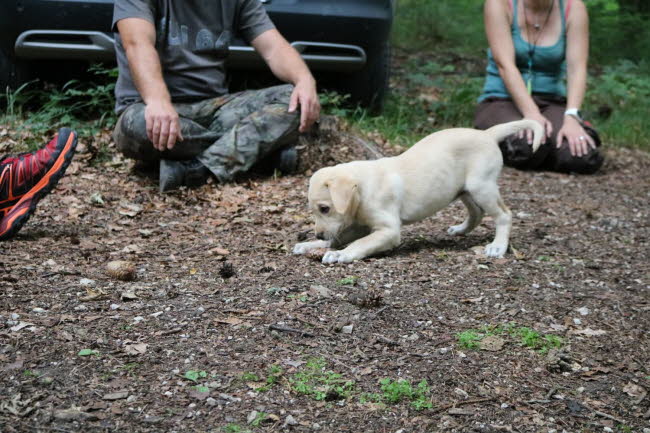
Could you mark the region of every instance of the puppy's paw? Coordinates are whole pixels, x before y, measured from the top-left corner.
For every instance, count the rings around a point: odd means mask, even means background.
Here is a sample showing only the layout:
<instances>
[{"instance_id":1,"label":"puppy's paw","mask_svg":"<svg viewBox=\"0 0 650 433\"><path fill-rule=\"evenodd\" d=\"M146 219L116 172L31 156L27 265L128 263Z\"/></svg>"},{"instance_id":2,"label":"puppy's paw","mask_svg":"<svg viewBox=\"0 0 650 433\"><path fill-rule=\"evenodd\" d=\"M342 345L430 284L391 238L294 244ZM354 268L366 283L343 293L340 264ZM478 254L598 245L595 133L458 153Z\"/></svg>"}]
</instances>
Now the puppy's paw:
<instances>
[{"instance_id":1,"label":"puppy's paw","mask_svg":"<svg viewBox=\"0 0 650 433\"><path fill-rule=\"evenodd\" d=\"M465 224L460 224L458 225L450 226L447 231L448 234L453 236L458 235L463 235L467 232L466 231L467 228Z\"/></svg>"},{"instance_id":2,"label":"puppy's paw","mask_svg":"<svg viewBox=\"0 0 650 433\"><path fill-rule=\"evenodd\" d=\"M331 241L316 240L318 241L313 241L300 243L296 244L292 252L293 254L300 255L305 254L312 250L322 248L329 248Z\"/></svg>"},{"instance_id":3,"label":"puppy's paw","mask_svg":"<svg viewBox=\"0 0 650 433\"><path fill-rule=\"evenodd\" d=\"M322 263L326 264L341 263L348 263L353 262L354 258L350 256L343 251L329 251L323 256Z\"/></svg>"},{"instance_id":4,"label":"puppy's paw","mask_svg":"<svg viewBox=\"0 0 650 433\"><path fill-rule=\"evenodd\" d=\"M493 243L489 244L485 247L485 252L486 256L490 257L499 258L503 257L507 249L507 245L504 245Z\"/></svg>"},{"instance_id":5,"label":"puppy's paw","mask_svg":"<svg viewBox=\"0 0 650 433\"><path fill-rule=\"evenodd\" d=\"M301 255L306 253L311 249L310 246L311 242L306 242L302 243L299 243L294 246L292 253L296 255Z\"/></svg>"}]
</instances>

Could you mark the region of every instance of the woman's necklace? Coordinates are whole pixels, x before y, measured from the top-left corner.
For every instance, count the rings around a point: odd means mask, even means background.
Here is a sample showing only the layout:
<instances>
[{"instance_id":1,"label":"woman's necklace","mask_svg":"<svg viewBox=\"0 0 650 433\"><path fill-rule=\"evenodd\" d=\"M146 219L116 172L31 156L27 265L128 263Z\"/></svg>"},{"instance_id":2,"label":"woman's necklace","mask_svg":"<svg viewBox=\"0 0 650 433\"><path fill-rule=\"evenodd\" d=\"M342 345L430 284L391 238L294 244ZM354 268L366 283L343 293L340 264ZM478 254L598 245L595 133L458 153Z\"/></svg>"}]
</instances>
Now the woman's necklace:
<instances>
[{"instance_id":1,"label":"woman's necklace","mask_svg":"<svg viewBox=\"0 0 650 433\"><path fill-rule=\"evenodd\" d=\"M554 6L555 0L552 0L546 15L546 17L542 26L537 23L534 24L534 28L538 32L531 44L530 30L528 22L527 8L525 0L521 0L524 6L524 11L526 27L527 40L529 48L528 49L528 69L527 90L529 94L532 94L533 64L533 59L539 38L548 23L550 17Z\"/></svg>"}]
</instances>

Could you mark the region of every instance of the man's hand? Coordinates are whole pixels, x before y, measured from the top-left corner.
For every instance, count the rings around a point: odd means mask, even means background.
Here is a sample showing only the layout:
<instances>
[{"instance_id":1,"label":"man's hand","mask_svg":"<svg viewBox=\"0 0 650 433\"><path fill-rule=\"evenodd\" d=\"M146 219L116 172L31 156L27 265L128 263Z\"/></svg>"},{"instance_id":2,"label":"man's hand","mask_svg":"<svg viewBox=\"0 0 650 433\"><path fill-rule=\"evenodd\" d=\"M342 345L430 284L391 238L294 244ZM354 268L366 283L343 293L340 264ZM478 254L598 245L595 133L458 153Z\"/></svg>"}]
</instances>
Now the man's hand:
<instances>
[{"instance_id":1,"label":"man's hand","mask_svg":"<svg viewBox=\"0 0 650 433\"><path fill-rule=\"evenodd\" d=\"M145 116L147 136L153 144L154 148L160 151L168 150L173 148L177 141L182 141L183 139L180 127L179 117L171 102L163 100L150 102L146 105L145 112Z\"/></svg>"},{"instance_id":2,"label":"man's hand","mask_svg":"<svg viewBox=\"0 0 650 433\"><path fill-rule=\"evenodd\" d=\"M298 82L295 86L291 96L288 111L292 114L300 105L301 116L300 121L299 132L304 132L310 129L314 122L318 120L320 115L320 104L316 89L315 81L311 78Z\"/></svg>"},{"instance_id":3,"label":"man's hand","mask_svg":"<svg viewBox=\"0 0 650 433\"><path fill-rule=\"evenodd\" d=\"M162 151L173 148L177 141L182 141L183 139L180 129L178 114L171 103L170 95L163 78L160 59L155 48L156 33L155 26L144 18L127 18L118 21L117 25L122 42L124 46L133 80L146 106L145 110L146 132L155 149Z\"/></svg>"},{"instance_id":4,"label":"man's hand","mask_svg":"<svg viewBox=\"0 0 650 433\"><path fill-rule=\"evenodd\" d=\"M556 144L559 149L562 145L565 138L568 143L571 155L580 157L588 155L589 147L596 149L596 145L592 137L588 135L578 120L571 116L565 116L563 125L558 133L556 143Z\"/></svg>"},{"instance_id":5,"label":"man's hand","mask_svg":"<svg viewBox=\"0 0 650 433\"><path fill-rule=\"evenodd\" d=\"M306 132L319 117L320 113L320 104L316 90L316 83L311 73L299 54L276 29L270 29L257 36L251 43L255 49L264 59L269 66L274 75L283 81L294 84L294 90L290 98L288 111L292 113L300 106L301 114L299 132Z\"/></svg>"}]
</instances>

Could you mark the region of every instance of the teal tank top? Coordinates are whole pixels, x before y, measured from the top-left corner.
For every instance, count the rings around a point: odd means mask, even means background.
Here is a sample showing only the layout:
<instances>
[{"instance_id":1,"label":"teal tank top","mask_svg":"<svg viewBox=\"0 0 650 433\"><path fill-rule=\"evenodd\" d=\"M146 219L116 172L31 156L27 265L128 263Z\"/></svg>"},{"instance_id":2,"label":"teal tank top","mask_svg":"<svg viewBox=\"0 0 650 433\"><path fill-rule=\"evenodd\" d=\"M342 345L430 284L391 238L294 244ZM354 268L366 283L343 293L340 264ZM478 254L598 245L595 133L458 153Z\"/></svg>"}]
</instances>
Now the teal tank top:
<instances>
[{"instance_id":1,"label":"teal tank top","mask_svg":"<svg viewBox=\"0 0 650 433\"><path fill-rule=\"evenodd\" d=\"M566 22L564 4L564 0L559 0L561 10L562 30L558 40L553 46L536 46L532 58L532 71L529 71L529 52L532 45L523 39L517 21L517 15L518 0L513 0L513 19L511 30L515 53L515 62L525 82L531 79L533 93L546 94L565 97L566 93L565 79L566 73ZM487 98L493 97L502 98L510 98L508 91L499 73L497 66L489 47L487 51L488 59L487 72L483 91L478 100L480 102Z\"/></svg>"}]
</instances>

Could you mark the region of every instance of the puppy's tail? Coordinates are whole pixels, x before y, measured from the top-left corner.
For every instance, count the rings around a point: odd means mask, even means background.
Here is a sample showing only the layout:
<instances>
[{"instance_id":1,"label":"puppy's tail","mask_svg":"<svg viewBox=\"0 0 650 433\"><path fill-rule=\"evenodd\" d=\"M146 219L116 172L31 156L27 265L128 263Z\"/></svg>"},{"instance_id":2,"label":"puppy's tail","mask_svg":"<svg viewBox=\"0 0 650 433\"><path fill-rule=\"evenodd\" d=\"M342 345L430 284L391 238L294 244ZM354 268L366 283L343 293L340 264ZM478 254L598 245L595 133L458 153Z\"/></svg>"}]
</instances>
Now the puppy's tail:
<instances>
[{"instance_id":1,"label":"puppy's tail","mask_svg":"<svg viewBox=\"0 0 650 433\"><path fill-rule=\"evenodd\" d=\"M496 125L484 131L489 134L498 142L499 142L508 136L516 133L521 130L532 129L534 133L532 148L534 153L539 148L544 132L544 130L541 124L535 120L529 119L524 119Z\"/></svg>"}]
</instances>

